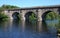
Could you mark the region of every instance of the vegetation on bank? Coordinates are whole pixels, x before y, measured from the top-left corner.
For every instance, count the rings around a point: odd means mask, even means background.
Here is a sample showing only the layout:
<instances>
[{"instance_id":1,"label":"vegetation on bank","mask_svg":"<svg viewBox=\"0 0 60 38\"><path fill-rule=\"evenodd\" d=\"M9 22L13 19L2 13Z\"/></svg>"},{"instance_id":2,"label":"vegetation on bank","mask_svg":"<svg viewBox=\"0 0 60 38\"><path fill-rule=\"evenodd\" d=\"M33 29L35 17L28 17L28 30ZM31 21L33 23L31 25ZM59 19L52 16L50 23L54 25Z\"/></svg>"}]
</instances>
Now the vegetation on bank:
<instances>
[{"instance_id":1,"label":"vegetation on bank","mask_svg":"<svg viewBox=\"0 0 60 38\"><path fill-rule=\"evenodd\" d=\"M21 20L21 15L19 13L17 16L17 20Z\"/></svg>"},{"instance_id":2,"label":"vegetation on bank","mask_svg":"<svg viewBox=\"0 0 60 38\"><path fill-rule=\"evenodd\" d=\"M45 20L59 20L59 23L56 25L55 26L57 30L57 33L60 33L60 15L54 12L50 12L45 16Z\"/></svg>"},{"instance_id":3,"label":"vegetation on bank","mask_svg":"<svg viewBox=\"0 0 60 38\"><path fill-rule=\"evenodd\" d=\"M60 21L60 14L58 17Z\"/></svg>"},{"instance_id":4,"label":"vegetation on bank","mask_svg":"<svg viewBox=\"0 0 60 38\"><path fill-rule=\"evenodd\" d=\"M53 12L49 12L45 17L45 20L52 20L60 18L59 17L57 13Z\"/></svg>"},{"instance_id":5,"label":"vegetation on bank","mask_svg":"<svg viewBox=\"0 0 60 38\"><path fill-rule=\"evenodd\" d=\"M3 13L0 13L0 21L3 21L8 19L8 16Z\"/></svg>"},{"instance_id":6,"label":"vegetation on bank","mask_svg":"<svg viewBox=\"0 0 60 38\"><path fill-rule=\"evenodd\" d=\"M8 18L8 16L3 13L2 14L3 10L10 9L20 8L18 6L8 5L2 5L0 8L0 20L7 20Z\"/></svg>"},{"instance_id":7,"label":"vegetation on bank","mask_svg":"<svg viewBox=\"0 0 60 38\"><path fill-rule=\"evenodd\" d=\"M6 9L12 9L19 8L21 7L10 5L2 5L0 8L0 12Z\"/></svg>"},{"instance_id":8,"label":"vegetation on bank","mask_svg":"<svg viewBox=\"0 0 60 38\"><path fill-rule=\"evenodd\" d=\"M34 13L32 13L29 17L29 21L33 23L34 21L35 23L37 19Z\"/></svg>"}]
</instances>

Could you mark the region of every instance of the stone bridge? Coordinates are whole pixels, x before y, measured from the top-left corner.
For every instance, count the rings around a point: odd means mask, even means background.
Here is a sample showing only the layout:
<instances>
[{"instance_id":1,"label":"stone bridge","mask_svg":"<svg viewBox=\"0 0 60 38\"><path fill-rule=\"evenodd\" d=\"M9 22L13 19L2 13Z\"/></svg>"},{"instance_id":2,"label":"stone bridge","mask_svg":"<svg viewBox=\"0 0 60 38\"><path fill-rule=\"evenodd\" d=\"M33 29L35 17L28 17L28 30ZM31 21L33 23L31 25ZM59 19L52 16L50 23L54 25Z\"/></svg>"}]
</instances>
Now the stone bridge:
<instances>
[{"instance_id":1,"label":"stone bridge","mask_svg":"<svg viewBox=\"0 0 60 38\"><path fill-rule=\"evenodd\" d=\"M37 21L41 21L44 20L45 15L49 12L54 12L58 14L60 13L60 6L59 5L57 6L52 6L40 7L36 7L24 8L20 8L12 9L4 10L4 13L8 15L10 18L11 19L16 19L13 17L16 17L12 15L16 14L19 14L21 16L21 20L26 20L26 16L32 12L37 16Z\"/></svg>"}]
</instances>

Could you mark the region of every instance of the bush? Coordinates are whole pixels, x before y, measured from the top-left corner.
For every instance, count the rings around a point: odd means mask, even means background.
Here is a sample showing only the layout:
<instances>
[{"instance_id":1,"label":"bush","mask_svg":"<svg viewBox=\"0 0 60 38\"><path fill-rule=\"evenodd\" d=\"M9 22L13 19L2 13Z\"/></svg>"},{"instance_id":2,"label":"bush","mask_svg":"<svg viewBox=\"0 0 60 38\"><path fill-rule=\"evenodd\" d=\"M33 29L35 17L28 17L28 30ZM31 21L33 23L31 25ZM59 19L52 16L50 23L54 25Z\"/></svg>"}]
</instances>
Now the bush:
<instances>
[{"instance_id":1,"label":"bush","mask_svg":"<svg viewBox=\"0 0 60 38\"><path fill-rule=\"evenodd\" d=\"M7 20L8 16L3 13L0 13L0 20Z\"/></svg>"}]
</instances>

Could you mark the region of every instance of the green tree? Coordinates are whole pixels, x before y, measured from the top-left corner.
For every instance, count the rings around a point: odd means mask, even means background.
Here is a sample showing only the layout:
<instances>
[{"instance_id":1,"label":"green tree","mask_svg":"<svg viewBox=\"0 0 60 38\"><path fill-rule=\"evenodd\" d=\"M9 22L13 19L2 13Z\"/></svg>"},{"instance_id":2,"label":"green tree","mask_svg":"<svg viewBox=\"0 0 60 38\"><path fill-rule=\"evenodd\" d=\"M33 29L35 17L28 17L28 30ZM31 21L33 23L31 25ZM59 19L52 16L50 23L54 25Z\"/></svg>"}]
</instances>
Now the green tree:
<instances>
[{"instance_id":1,"label":"green tree","mask_svg":"<svg viewBox=\"0 0 60 38\"><path fill-rule=\"evenodd\" d=\"M58 19L58 14L54 12L49 12L46 16L45 20L51 20Z\"/></svg>"},{"instance_id":2,"label":"green tree","mask_svg":"<svg viewBox=\"0 0 60 38\"><path fill-rule=\"evenodd\" d=\"M32 13L29 17L30 21L35 21L37 19L34 13Z\"/></svg>"},{"instance_id":3,"label":"green tree","mask_svg":"<svg viewBox=\"0 0 60 38\"><path fill-rule=\"evenodd\" d=\"M3 13L0 13L0 20L2 21L7 20L8 16Z\"/></svg>"},{"instance_id":4,"label":"green tree","mask_svg":"<svg viewBox=\"0 0 60 38\"><path fill-rule=\"evenodd\" d=\"M0 12L3 10L8 9L19 8L21 7L10 5L2 5L0 8Z\"/></svg>"},{"instance_id":5,"label":"green tree","mask_svg":"<svg viewBox=\"0 0 60 38\"><path fill-rule=\"evenodd\" d=\"M10 5L2 5L0 8L0 20L5 20L9 17L3 13L2 14L3 10L10 9L14 9L12 8L16 9L14 8L19 8L21 7Z\"/></svg>"}]
</instances>

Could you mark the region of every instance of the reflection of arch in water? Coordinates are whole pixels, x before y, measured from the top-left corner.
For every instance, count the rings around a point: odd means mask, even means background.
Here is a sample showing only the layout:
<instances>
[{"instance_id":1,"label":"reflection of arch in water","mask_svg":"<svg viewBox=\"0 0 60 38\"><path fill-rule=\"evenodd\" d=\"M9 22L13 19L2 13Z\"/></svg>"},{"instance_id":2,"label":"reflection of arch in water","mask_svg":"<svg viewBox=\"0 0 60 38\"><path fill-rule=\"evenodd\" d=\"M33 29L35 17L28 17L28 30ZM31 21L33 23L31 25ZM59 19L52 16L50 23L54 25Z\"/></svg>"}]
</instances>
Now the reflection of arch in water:
<instances>
[{"instance_id":1,"label":"reflection of arch in water","mask_svg":"<svg viewBox=\"0 0 60 38\"><path fill-rule=\"evenodd\" d=\"M46 11L46 12L42 14L42 16L43 22L45 19L47 14L51 12L54 12L52 11Z\"/></svg>"},{"instance_id":2,"label":"reflection of arch in water","mask_svg":"<svg viewBox=\"0 0 60 38\"><path fill-rule=\"evenodd\" d=\"M18 12L14 12L12 15L13 19L19 19L18 15L20 14Z\"/></svg>"},{"instance_id":3,"label":"reflection of arch in water","mask_svg":"<svg viewBox=\"0 0 60 38\"><path fill-rule=\"evenodd\" d=\"M29 21L29 16L33 14L31 13L33 13L35 18L36 16L34 12L30 11L26 13L25 16L25 20L28 21Z\"/></svg>"}]
</instances>

